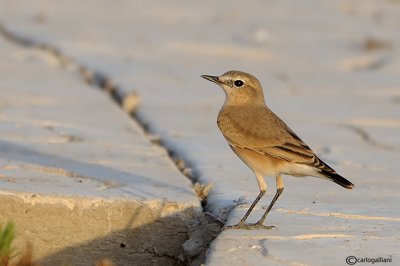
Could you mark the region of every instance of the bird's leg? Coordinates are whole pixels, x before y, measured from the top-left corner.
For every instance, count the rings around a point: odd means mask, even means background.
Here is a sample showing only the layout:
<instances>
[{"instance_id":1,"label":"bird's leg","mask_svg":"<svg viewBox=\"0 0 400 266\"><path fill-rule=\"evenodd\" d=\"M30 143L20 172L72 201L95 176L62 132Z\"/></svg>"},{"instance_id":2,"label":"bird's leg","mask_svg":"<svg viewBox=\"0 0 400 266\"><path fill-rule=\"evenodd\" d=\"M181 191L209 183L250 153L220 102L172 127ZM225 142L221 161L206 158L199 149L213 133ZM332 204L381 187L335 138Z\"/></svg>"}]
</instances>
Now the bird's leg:
<instances>
[{"instance_id":1,"label":"bird's leg","mask_svg":"<svg viewBox=\"0 0 400 266\"><path fill-rule=\"evenodd\" d=\"M269 212L270 211L277 200L282 193L284 188L284 186L282 178L280 174L279 173L276 177L276 185L277 189L276 193L274 197L269 205L261 218L258 222L254 224L254 226L259 227L265 227L263 224ZM273 227L274 226L270 227L273 228Z\"/></svg>"},{"instance_id":2,"label":"bird's leg","mask_svg":"<svg viewBox=\"0 0 400 266\"><path fill-rule=\"evenodd\" d=\"M247 225L245 223L246 220L256 205L263 196L265 194L267 186L263 178L263 176L256 173L255 175L256 175L258 183L260 190L260 192L256 199L255 199L246 213L237 225L231 226L227 226L224 228L236 228L249 229Z\"/></svg>"},{"instance_id":3,"label":"bird's leg","mask_svg":"<svg viewBox=\"0 0 400 266\"><path fill-rule=\"evenodd\" d=\"M265 193L265 191L260 190L260 192L256 199L255 199L246 213L243 217L238 224L239 225L244 225L246 220L254 208L255 206L263 196Z\"/></svg>"}]
</instances>

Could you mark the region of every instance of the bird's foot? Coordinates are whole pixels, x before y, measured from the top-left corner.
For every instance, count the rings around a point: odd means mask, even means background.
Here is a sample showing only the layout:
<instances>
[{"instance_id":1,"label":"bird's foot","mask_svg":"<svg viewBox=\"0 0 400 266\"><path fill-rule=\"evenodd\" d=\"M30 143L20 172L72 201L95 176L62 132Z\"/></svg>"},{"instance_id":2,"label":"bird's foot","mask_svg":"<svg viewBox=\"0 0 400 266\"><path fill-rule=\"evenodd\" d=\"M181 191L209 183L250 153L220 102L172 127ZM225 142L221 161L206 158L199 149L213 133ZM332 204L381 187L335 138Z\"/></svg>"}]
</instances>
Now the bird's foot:
<instances>
[{"instance_id":1,"label":"bird's foot","mask_svg":"<svg viewBox=\"0 0 400 266\"><path fill-rule=\"evenodd\" d=\"M251 224L246 224L242 221L238 223L238 224L230 226L224 226L222 230L231 229L242 229L246 230L259 229L271 230L272 229L279 229L275 226L269 226L263 225L263 224L259 222Z\"/></svg>"}]
</instances>

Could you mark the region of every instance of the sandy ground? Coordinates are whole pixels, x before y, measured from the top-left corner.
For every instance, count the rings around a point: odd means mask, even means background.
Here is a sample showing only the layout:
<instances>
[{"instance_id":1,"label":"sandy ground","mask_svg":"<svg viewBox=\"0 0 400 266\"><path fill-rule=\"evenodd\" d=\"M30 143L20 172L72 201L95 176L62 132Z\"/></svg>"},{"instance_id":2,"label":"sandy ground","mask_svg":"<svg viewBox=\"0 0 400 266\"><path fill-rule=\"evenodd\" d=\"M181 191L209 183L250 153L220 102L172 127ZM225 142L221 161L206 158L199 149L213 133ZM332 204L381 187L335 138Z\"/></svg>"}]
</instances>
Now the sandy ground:
<instances>
[{"instance_id":1,"label":"sandy ground","mask_svg":"<svg viewBox=\"0 0 400 266\"><path fill-rule=\"evenodd\" d=\"M207 264L215 265L318 265L327 263L344 264L346 256L393 256L393 261L399 260L399 183L400 121L400 37L398 30L400 23L400 3L396 1L303 1L204 1L185 4L179 1L134 2L130 1L95 1L55 3L51 1L1 1L0 17L5 26L14 34L55 47L78 63L107 76L125 92L135 91L141 96L141 105L136 114L148 126L149 130L160 137L163 144L188 163L196 180L214 185L205 210L230 223L236 223L249 205L241 205L229 212L239 201L250 203L259 192L253 174L233 155L215 126L215 118L224 98L222 91L200 78L201 74L219 74L232 69L248 71L259 78L264 87L267 103L282 118L331 166L355 183L356 188L351 192L331 183L313 178L300 179L285 177L285 192L271 213L268 222L278 226L278 231L225 231L219 236L210 250ZM267 177L269 199L274 192L274 180ZM251 219L263 212L260 207Z\"/></svg>"}]
</instances>

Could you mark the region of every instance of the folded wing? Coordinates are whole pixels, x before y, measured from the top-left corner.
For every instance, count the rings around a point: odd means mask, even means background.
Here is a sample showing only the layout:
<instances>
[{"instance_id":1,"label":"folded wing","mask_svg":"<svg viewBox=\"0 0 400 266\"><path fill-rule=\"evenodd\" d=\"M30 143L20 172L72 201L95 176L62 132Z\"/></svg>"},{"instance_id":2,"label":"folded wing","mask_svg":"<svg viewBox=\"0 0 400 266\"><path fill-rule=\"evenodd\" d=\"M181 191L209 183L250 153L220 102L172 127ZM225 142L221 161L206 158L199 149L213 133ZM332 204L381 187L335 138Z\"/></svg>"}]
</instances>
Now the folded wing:
<instances>
[{"instance_id":1,"label":"folded wing","mask_svg":"<svg viewBox=\"0 0 400 266\"><path fill-rule=\"evenodd\" d=\"M235 106L222 109L218 117L218 125L225 138L227 139L230 145L236 146L289 162L294 163L303 164L314 168L323 176L347 188L354 185L339 175L330 167L317 157L315 153L277 116L265 106L257 106L239 107ZM244 108L238 112L237 108Z\"/></svg>"}]
</instances>

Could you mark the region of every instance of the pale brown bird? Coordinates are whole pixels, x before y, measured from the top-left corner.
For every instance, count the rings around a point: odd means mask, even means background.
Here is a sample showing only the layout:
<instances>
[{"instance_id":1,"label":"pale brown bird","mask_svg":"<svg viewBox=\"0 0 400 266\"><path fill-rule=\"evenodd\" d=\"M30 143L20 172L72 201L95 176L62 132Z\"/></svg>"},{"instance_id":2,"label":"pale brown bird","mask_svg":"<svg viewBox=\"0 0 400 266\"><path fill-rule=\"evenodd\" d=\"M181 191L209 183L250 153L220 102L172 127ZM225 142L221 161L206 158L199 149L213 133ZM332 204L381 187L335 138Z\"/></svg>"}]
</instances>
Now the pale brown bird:
<instances>
[{"instance_id":1,"label":"pale brown bird","mask_svg":"<svg viewBox=\"0 0 400 266\"><path fill-rule=\"evenodd\" d=\"M229 228L270 228L274 226L264 226L263 222L274 204L283 191L284 186L281 174L296 176L313 176L329 180L349 189L355 187L352 183L340 175L325 163L276 115L266 106L262 88L258 80L253 76L247 73L238 71L230 71L220 76L202 75L202 77L219 85L224 91L226 95L226 100L218 115L217 124L222 133L235 153L254 173L257 179L260 192L244 216L238 224ZM277 190L275 195L268 207L259 221L253 224L244 223L255 206L265 193L267 186L263 178L270 175L275 176Z\"/></svg>"}]
</instances>

